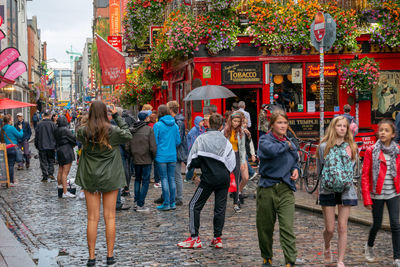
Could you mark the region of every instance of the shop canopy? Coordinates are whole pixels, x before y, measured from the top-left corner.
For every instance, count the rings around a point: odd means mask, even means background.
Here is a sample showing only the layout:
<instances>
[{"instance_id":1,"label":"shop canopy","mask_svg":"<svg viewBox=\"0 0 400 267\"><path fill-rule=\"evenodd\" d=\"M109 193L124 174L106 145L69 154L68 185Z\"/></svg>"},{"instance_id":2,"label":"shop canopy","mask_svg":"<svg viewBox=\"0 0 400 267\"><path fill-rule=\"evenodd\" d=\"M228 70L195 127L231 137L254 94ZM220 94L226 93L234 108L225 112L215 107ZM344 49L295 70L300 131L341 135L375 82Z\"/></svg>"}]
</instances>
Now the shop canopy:
<instances>
[{"instance_id":1,"label":"shop canopy","mask_svg":"<svg viewBox=\"0 0 400 267\"><path fill-rule=\"evenodd\" d=\"M2 98L4 99L0 99L0 110L9 109L13 109L27 107L35 106L37 105L29 103L13 100L6 98Z\"/></svg>"}]
</instances>

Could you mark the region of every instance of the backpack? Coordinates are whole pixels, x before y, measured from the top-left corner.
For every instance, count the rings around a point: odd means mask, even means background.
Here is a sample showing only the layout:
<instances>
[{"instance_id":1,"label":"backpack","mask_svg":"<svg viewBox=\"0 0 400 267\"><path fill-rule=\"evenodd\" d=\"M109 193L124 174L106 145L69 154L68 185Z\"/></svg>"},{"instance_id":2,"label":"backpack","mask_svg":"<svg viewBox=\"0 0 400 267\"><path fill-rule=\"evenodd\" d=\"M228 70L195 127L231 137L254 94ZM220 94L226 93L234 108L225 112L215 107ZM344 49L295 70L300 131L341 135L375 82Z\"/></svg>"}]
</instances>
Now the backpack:
<instances>
[{"instance_id":1,"label":"backpack","mask_svg":"<svg viewBox=\"0 0 400 267\"><path fill-rule=\"evenodd\" d=\"M321 185L323 189L329 192L341 193L352 186L353 180L353 164L351 160L346 151L347 143L342 143L341 145L332 147L329 152L325 159L325 163L322 170L321 175Z\"/></svg>"},{"instance_id":2,"label":"backpack","mask_svg":"<svg viewBox=\"0 0 400 267\"><path fill-rule=\"evenodd\" d=\"M349 128L352 133L354 137L358 134L358 130L359 130L357 123L353 120L352 120L349 126Z\"/></svg>"}]
</instances>

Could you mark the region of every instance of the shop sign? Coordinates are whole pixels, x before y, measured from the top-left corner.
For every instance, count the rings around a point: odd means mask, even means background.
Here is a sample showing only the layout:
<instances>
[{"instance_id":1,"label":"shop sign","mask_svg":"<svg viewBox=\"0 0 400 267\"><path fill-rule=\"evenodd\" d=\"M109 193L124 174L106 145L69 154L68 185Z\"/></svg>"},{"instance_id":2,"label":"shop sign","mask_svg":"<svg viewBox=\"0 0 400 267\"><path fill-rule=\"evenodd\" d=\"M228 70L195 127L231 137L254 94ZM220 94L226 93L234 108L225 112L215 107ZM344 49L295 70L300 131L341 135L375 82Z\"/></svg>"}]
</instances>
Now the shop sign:
<instances>
[{"instance_id":1,"label":"shop sign","mask_svg":"<svg viewBox=\"0 0 400 267\"><path fill-rule=\"evenodd\" d=\"M319 118L307 118L303 119L289 119L289 124L290 126L299 138L318 138L319 136L320 125L319 124ZM324 126L326 129L329 125L329 124L332 119L330 118L325 118L324 121Z\"/></svg>"},{"instance_id":2,"label":"shop sign","mask_svg":"<svg viewBox=\"0 0 400 267\"><path fill-rule=\"evenodd\" d=\"M315 78L320 77L320 64L308 64L306 68L306 77L309 78ZM338 74L337 67L335 63L325 63L324 66L324 76L327 77L336 77Z\"/></svg>"},{"instance_id":3,"label":"shop sign","mask_svg":"<svg viewBox=\"0 0 400 267\"><path fill-rule=\"evenodd\" d=\"M109 18L110 24L109 22L110 28L110 35L116 35L121 33L121 25L120 20L121 22L120 5L120 1L118 0L110 0L109 3Z\"/></svg>"},{"instance_id":4,"label":"shop sign","mask_svg":"<svg viewBox=\"0 0 400 267\"><path fill-rule=\"evenodd\" d=\"M241 63L222 63L222 84L259 84L263 83L262 63L245 62Z\"/></svg>"},{"instance_id":5,"label":"shop sign","mask_svg":"<svg viewBox=\"0 0 400 267\"><path fill-rule=\"evenodd\" d=\"M109 44L119 51L122 52L122 36L108 36L108 39L107 40Z\"/></svg>"},{"instance_id":6,"label":"shop sign","mask_svg":"<svg viewBox=\"0 0 400 267\"><path fill-rule=\"evenodd\" d=\"M203 66L203 79L206 79L211 78L211 66Z\"/></svg>"},{"instance_id":7,"label":"shop sign","mask_svg":"<svg viewBox=\"0 0 400 267\"><path fill-rule=\"evenodd\" d=\"M161 89L167 90L168 88L168 81L167 80L163 80L161 83Z\"/></svg>"},{"instance_id":8,"label":"shop sign","mask_svg":"<svg viewBox=\"0 0 400 267\"><path fill-rule=\"evenodd\" d=\"M359 91L358 94L358 100L360 101L367 100L371 100L372 96L372 95L371 91Z\"/></svg>"}]
</instances>

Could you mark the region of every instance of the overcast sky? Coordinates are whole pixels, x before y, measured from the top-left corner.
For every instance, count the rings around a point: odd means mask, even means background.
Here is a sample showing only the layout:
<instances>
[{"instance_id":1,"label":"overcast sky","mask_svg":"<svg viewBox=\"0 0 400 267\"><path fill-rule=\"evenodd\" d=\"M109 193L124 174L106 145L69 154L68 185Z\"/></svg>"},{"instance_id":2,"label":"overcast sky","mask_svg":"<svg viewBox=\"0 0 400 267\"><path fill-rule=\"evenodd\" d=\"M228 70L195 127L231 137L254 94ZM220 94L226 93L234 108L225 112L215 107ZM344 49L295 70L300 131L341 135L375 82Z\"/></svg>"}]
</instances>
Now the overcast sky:
<instances>
[{"instance_id":1,"label":"overcast sky","mask_svg":"<svg viewBox=\"0 0 400 267\"><path fill-rule=\"evenodd\" d=\"M69 57L65 51L70 50L71 46L74 52L82 53L84 46L87 37L91 37L92 33L91 27L91 23L93 16L93 9L92 0L34 0L27 2L27 11L28 19L32 19L32 16L37 16L38 23L38 27L41 31L41 40L47 42L47 59L51 59L54 58L63 63L69 62Z\"/></svg>"}]
</instances>

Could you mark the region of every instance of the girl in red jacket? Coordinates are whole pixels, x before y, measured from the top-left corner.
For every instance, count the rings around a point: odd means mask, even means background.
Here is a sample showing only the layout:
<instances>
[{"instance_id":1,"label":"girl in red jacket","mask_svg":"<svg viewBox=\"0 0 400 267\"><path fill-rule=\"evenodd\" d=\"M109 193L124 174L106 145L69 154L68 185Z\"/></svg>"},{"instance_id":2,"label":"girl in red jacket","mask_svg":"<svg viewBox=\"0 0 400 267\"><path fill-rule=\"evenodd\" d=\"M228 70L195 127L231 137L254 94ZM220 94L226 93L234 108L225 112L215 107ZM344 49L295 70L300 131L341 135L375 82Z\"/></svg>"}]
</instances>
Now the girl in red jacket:
<instances>
[{"instance_id":1,"label":"girl in red jacket","mask_svg":"<svg viewBox=\"0 0 400 267\"><path fill-rule=\"evenodd\" d=\"M373 249L374 242L378 231L381 227L384 205L386 203L389 213L392 236L392 240L394 259L394 266L400 267L400 234L399 213L400 207L399 203L400 199L400 155L400 147L394 140L396 133L395 125L392 121L386 120L382 120L379 124L379 131L378 133L379 139L375 145L367 149L365 154L361 181L364 206L368 209L372 210L373 224L370 230L367 244L365 246L365 257L367 261L371 262L375 260Z\"/></svg>"}]
</instances>

